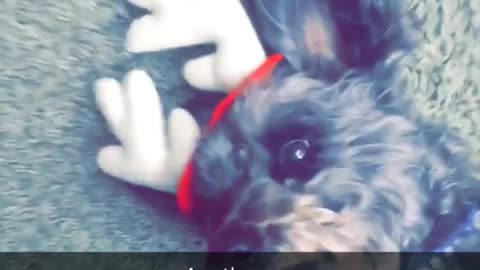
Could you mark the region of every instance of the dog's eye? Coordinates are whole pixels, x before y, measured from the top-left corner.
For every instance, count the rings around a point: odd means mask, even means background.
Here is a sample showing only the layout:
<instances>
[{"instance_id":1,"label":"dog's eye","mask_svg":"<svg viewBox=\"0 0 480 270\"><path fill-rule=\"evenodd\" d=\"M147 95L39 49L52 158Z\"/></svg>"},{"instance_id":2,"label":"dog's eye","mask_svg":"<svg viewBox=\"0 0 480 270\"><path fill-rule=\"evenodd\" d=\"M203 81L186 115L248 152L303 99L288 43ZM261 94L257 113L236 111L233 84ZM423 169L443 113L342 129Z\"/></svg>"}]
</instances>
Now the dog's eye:
<instances>
[{"instance_id":1,"label":"dog's eye","mask_svg":"<svg viewBox=\"0 0 480 270\"><path fill-rule=\"evenodd\" d=\"M282 145L274 158L276 160L272 169L272 173L275 178L276 179L282 182L292 184L292 181L297 182L299 181L304 182L309 180L316 172L314 147L313 147L308 139L293 139Z\"/></svg>"},{"instance_id":2,"label":"dog's eye","mask_svg":"<svg viewBox=\"0 0 480 270\"><path fill-rule=\"evenodd\" d=\"M290 164L288 165L298 166L307 159L308 159L310 144L308 140L293 140L284 145L281 150L280 157L280 162L284 164Z\"/></svg>"},{"instance_id":3,"label":"dog's eye","mask_svg":"<svg viewBox=\"0 0 480 270\"><path fill-rule=\"evenodd\" d=\"M321 169L324 165L324 159L326 146L323 139L325 137L323 129L319 128L316 124L308 125L305 123L297 120L284 127L270 128L268 133L262 138L264 144L270 155L270 172L273 179L294 189L302 189L304 183L311 180Z\"/></svg>"}]
</instances>

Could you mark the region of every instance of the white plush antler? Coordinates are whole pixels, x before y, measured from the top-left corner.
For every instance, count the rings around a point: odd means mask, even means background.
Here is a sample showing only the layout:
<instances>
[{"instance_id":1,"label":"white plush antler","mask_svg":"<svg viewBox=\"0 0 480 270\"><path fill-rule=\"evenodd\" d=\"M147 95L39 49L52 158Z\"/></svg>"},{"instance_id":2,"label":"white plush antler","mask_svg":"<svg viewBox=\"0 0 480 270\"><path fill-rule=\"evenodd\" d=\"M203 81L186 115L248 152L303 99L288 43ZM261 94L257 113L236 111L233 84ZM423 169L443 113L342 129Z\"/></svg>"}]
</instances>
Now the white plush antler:
<instances>
[{"instance_id":1,"label":"white plush antler","mask_svg":"<svg viewBox=\"0 0 480 270\"><path fill-rule=\"evenodd\" d=\"M188 161L196 145L200 132L198 125L190 113L180 108L173 109L168 119L168 132L165 131L165 124L161 102L151 78L144 71L134 70L127 75L123 85L113 79L105 78L98 81L95 88L96 98L99 109L105 117L112 131L122 144L101 148L97 158L98 165L105 173L131 183L171 193L176 192L179 175ZM127 50L134 53L157 51L212 42L217 45L217 52L189 61L184 68L184 76L190 84L200 89L228 91L261 64L266 56L246 13L239 0L129 0L132 4L148 10L152 13L135 20L131 25L127 35Z\"/></svg>"},{"instance_id":2,"label":"white plush antler","mask_svg":"<svg viewBox=\"0 0 480 270\"><path fill-rule=\"evenodd\" d=\"M145 71L134 70L129 73L122 85L113 79L105 78L96 82L95 92L97 104L114 134L122 144L109 146L100 149L97 159L98 165L105 173L133 184L147 187L170 193L176 193L178 177L193 151L200 132L197 123L189 113L181 108L177 108L172 111L168 120L168 140L161 103L153 82Z\"/></svg>"},{"instance_id":3,"label":"white plush antler","mask_svg":"<svg viewBox=\"0 0 480 270\"><path fill-rule=\"evenodd\" d=\"M156 51L214 42L217 46L217 51L213 54L194 59L187 63L184 69L185 79L192 85L201 89L219 91L227 91L236 85L264 61L266 56L253 27L244 9L239 0L128 0L133 4L153 12L134 21L131 25L127 35L127 50L134 53Z\"/></svg>"}]
</instances>

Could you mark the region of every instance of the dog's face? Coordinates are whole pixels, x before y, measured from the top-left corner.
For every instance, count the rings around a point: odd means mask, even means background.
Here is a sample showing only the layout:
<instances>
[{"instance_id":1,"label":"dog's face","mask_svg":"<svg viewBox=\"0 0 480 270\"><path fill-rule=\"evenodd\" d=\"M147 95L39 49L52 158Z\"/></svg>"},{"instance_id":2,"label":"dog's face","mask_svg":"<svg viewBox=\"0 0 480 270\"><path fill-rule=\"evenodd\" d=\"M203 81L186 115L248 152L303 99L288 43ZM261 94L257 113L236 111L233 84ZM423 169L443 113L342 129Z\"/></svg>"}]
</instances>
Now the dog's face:
<instances>
[{"instance_id":1,"label":"dog's face","mask_svg":"<svg viewBox=\"0 0 480 270\"><path fill-rule=\"evenodd\" d=\"M471 180L466 160L466 147L445 128L421 120L405 96L405 89L392 77L398 58L387 42L383 47L386 53L379 51L378 62L368 71L353 72L332 80L320 74L308 76L298 72L293 75L275 77L271 85L248 91L245 97L237 101L224 120L207 136L202 138L194 155L195 172L194 191L202 221L207 233L210 251L392 251L422 248L425 240L436 228L435 219L439 216L456 217L461 204L454 195ZM381 13L391 1L362 1L358 3L383 3L377 11ZM345 61L337 66L349 66ZM330 44L339 44L342 38ZM388 28L384 34L394 31ZM338 52L337 47L328 50Z\"/></svg>"},{"instance_id":2,"label":"dog's face","mask_svg":"<svg viewBox=\"0 0 480 270\"><path fill-rule=\"evenodd\" d=\"M195 162L199 176L195 188L207 200L205 205L210 214L210 247L214 250L342 251L377 250L397 250L405 239L418 239L423 237L429 225L425 224L425 219L422 207L427 199L420 181L425 171L422 165L426 150L416 123L381 104L372 90L372 84L356 78L332 85L326 85L319 81L296 75L280 81L275 86L252 90L249 95L236 104L224 122L200 143L195 156Z\"/></svg>"},{"instance_id":3,"label":"dog's face","mask_svg":"<svg viewBox=\"0 0 480 270\"><path fill-rule=\"evenodd\" d=\"M297 74L278 81L270 87L253 89L242 99L237 102L228 115L209 135L202 139L194 156L197 176L194 182L194 190L199 202L198 209L207 231L210 251L392 251L428 248L427 237L440 242L455 226L455 221L462 222L468 193L478 192L478 182L472 178L466 155L468 147L444 127L428 124L416 116L411 105L400 96L395 96L402 90L378 92L377 84L361 77L346 78L334 84L327 84ZM440 234L432 237L436 229Z\"/></svg>"}]
</instances>

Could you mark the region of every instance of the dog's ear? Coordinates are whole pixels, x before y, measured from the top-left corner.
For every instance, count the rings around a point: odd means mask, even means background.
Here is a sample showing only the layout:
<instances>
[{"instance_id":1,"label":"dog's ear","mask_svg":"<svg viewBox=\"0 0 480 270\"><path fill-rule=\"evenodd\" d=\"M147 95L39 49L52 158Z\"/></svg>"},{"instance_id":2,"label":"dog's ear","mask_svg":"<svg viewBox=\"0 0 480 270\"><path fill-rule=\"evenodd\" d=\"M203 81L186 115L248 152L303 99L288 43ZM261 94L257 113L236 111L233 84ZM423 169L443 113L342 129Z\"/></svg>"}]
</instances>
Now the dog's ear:
<instances>
[{"instance_id":1,"label":"dog's ear","mask_svg":"<svg viewBox=\"0 0 480 270\"><path fill-rule=\"evenodd\" d=\"M252 9L254 13L252 19L257 27L260 38L266 45L267 49L284 54L288 61L295 69L303 71L307 70L312 63L321 60L327 61L335 58L335 41L334 34L329 16L327 1L303 0L260 0L258 1L252 1L248 4L254 6Z\"/></svg>"},{"instance_id":2,"label":"dog's ear","mask_svg":"<svg viewBox=\"0 0 480 270\"><path fill-rule=\"evenodd\" d=\"M257 0L251 2L255 7L254 23L258 26L259 36L273 51L283 53L294 68L300 71L310 71L323 67L328 68L353 69L370 69L375 67L377 63L386 61L395 51L410 48L411 43L404 33L405 29L404 8L400 0Z\"/></svg>"}]
</instances>

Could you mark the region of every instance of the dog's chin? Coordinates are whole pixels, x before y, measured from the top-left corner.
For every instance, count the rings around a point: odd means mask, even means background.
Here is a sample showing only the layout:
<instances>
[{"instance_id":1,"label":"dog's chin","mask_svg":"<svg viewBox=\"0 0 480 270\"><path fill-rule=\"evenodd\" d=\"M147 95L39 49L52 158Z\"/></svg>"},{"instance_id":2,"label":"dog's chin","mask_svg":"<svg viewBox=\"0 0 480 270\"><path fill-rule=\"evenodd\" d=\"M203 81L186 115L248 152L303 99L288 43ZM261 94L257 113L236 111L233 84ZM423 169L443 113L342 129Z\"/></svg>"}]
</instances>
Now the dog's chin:
<instances>
[{"instance_id":1,"label":"dog's chin","mask_svg":"<svg viewBox=\"0 0 480 270\"><path fill-rule=\"evenodd\" d=\"M239 261L246 264L252 263L256 266L263 265L268 265L269 269L289 270L292 269L333 269L340 270L371 269L394 270L399 269L400 261L400 253L368 252L335 252L320 244L313 250L306 250L303 252L298 248L298 244L304 243L306 245L311 245L310 241L299 237L298 241L286 242L270 249L256 252L242 250L228 251L232 256L227 256L223 251L219 257L217 253L210 253L209 257L210 261L218 264L227 261L229 265L234 261Z\"/></svg>"},{"instance_id":2,"label":"dog's chin","mask_svg":"<svg viewBox=\"0 0 480 270\"><path fill-rule=\"evenodd\" d=\"M268 265L270 269L333 269L340 270L371 269L394 270L399 269L399 252L384 253L388 251L398 251L397 247L391 241L384 239L375 243L366 240L373 236L364 232L361 228L357 228L353 231L347 232L342 228L349 214L344 215L331 212L331 210L319 208L309 208L302 205L300 209L277 221L285 223L274 225L270 225L269 229L277 228L277 236L282 235L281 240L277 237L265 236L262 240L262 245L258 244L250 246L246 244L251 236L243 235L240 240L228 246L212 246L209 251L215 259L227 260L230 264L232 259L260 263ZM261 224L256 224L256 228L265 227L265 223ZM231 253L233 257L225 256L225 252ZM221 256L214 255L220 251ZM258 230L257 235L262 234ZM359 225L357 220L355 224Z\"/></svg>"},{"instance_id":3,"label":"dog's chin","mask_svg":"<svg viewBox=\"0 0 480 270\"><path fill-rule=\"evenodd\" d=\"M238 209L229 210L221 225L209 235L209 252L279 252L284 253L307 252L326 253L365 252L399 252L398 238L392 233L385 231L382 221L367 213L372 212L359 207L353 207L333 210L323 207L323 203L315 196L296 192L290 192L283 186L283 193L278 193L279 190L274 183L269 185L256 185L263 191L257 194L254 188L250 188L240 194L260 195L279 194L275 196L267 196L259 201L249 200L250 206L257 205L264 205L250 213L245 212L245 205L237 204ZM281 207L273 212L276 205ZM386 213L382 213L387 216L394 216Z\"/></svg>"}]
</instances>

